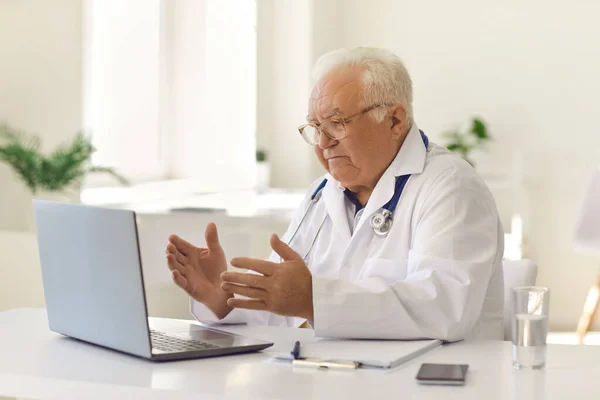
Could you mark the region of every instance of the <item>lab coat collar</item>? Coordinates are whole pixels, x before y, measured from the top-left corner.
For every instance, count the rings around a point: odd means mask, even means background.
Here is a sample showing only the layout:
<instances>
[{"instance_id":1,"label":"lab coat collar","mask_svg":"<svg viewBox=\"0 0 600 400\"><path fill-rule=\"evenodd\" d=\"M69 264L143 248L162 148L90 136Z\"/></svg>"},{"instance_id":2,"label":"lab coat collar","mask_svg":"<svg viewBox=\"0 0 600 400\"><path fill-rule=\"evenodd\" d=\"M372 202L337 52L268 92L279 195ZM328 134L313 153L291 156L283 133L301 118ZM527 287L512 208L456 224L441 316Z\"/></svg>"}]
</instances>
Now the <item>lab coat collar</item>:
<instances>
[{"instance_id":1,"label":"lab coat collar","mask_svg":"<svg viewBox=\"0 0 600 400\"><path fill-rule=\"evenodd\" d=\"M359 231L366 221L370 219L371 215L381 208L392 198L395 188L395 180L397 176L418 174L423 172L427 152L420 134L419 127L414 123L395 158L379 180L367 204L354 233ZM323 193L328 213L333 223L344 238L350 238L351 232L346 213L344 187L329 174L325 174L326 179L332 183L326 185Z\"/></svg>"},{"instance_id":2,"label":"lab coat collar","mask_svg":"<svg viewBox=\"0 0 600 400\"><path fill-rule=\"evenodd\" d=\"M344 243L349 243L351 236L351 231L348 219L346 215L345 198L344 192L345 188L338 183L328 172L325 176L328 182L323 189L323 199L329 216L332 222L334 228L340 236Z\"/></svg>"},{"instance_id":3,"label":"lab coat collar","mask_svg":"<svg viewBox=\"0 0 600 400\"><path fill-rule=\"evenodd\" d=\"M419 129L415 123L414 123L400 149L390 166L395 177L405 175L422 173L424 169L426 157L426 150Z\"/></svg>"}]
</instances>

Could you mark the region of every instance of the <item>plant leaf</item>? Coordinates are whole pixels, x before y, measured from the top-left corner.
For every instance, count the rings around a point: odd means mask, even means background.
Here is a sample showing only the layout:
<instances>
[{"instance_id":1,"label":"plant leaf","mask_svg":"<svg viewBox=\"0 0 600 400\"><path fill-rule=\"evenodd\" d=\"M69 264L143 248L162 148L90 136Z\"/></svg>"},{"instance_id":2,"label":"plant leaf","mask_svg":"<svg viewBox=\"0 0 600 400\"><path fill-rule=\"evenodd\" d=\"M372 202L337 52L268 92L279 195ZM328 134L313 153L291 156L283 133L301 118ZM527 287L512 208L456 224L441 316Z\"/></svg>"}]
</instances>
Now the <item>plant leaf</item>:
<instances>
[{"instance_id":1,"label":"plant leaf","mask_svg":"<svg viewBox=\"0 0 600 400\"><path fill-rule=\"evenodd\" d=\"M485 123L482 119L477 118L473 118L472 123L471 132L478 140L482 141L487 140L490 138L487 131L487 127Z\"/></svg>"},{"instance_id":2,"label":"plant leaf","mask_svg":"<svg viewBox=\"0 0 600 400\"><path fill-rule=\"evenodd\" d=\"M88 172L93 173L107 173L111 175L116 179L123 185L129 185L130 183L126 178L116 172L114 168L109 167L97 166L93 166L88 169Z\"/></svg>"}]
</instances>

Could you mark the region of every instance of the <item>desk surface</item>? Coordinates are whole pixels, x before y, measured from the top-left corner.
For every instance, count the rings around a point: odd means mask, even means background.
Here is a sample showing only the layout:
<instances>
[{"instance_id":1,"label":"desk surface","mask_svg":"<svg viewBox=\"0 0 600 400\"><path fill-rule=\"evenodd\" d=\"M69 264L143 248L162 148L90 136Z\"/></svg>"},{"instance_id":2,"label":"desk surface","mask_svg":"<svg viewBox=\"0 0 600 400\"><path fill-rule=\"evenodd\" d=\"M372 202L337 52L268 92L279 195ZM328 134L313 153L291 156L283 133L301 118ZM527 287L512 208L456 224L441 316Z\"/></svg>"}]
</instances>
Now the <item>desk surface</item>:
<instances>
[{"instance_id":1,"label":"desk surface","mask_svg":"<svg viewBox=\"0 0 600 400\"><path fill-rule=\"evenodd\" d=\"M395 369L383 371L378 370L324 371L300 368L271 361L273 355L288 351L295 340L315 340L311 330L263 327L231 326L226 330L276 342L275 346L265 352L208 359L162 363L154 363L70 339L49 331L44 309L17 309L0 313L0 395L32 399L188 399L207 398L230 399L368 399L373 397L395 399L536 399L600 399L600 346L548 345L548 367L542 371L516 371L511 366L511 346L510 342L478 341L461 342L440 347ZM470 364L466 387L426 387L417 385L414 378L420 364L424 361Z\"/></svg>"}]
</instances>

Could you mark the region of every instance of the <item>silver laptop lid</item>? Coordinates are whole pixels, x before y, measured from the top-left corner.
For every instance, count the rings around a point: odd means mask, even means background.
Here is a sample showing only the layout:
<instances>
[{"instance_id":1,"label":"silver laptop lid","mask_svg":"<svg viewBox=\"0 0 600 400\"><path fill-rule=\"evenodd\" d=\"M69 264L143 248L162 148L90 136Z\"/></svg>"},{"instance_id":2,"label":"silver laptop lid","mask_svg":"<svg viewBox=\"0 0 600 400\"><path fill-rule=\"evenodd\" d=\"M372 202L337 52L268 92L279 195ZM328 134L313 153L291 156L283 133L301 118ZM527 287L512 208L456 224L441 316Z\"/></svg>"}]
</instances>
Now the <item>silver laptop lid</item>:
<instances>
[{"instance_id":1,"label":"silver laptop lid","mask_svg":"<svg viewBox=\"0 0 600 400\"><path fill-rule=\"evenodd\" d=\"M107 347L145 357L150 357L151 353L145 296L137 236L137 230L134 211L100 208L34 200L37 236L46 304L50 329L62 334Z\"/></svg>"}]
</instances>

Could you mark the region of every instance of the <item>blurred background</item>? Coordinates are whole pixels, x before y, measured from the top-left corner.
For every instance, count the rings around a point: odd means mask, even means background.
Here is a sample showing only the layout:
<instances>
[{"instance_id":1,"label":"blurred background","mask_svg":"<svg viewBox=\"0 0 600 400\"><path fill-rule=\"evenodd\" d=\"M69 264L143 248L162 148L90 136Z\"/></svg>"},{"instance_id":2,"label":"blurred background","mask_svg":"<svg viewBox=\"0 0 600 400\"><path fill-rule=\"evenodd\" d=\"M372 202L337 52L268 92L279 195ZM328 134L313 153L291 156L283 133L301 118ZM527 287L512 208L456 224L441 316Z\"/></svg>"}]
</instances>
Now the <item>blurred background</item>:
<instances>
[{"instance_id":1,"label":"blurred background","mask_svg":"<svg viewBox=\"0 0 600 400\"><path fill-rule=\"evenodd\" d=\"M268 257L270 232L283 233L307 186L324 172L295 129L305 121L312 63L325 52L341 47L370 46L390 49L404 61L413 79L415 120L434 142L448 146L469 159L493 192L506 230L506 259L530 258L539 266L538 284L551 288L550 331L575 332L590 286L595 285L600 256L579 251L574 239L588 183L600 163L600 130L597 126L600 60L600 3L593 1L543 1L419 0L0 0L0 150L9 148L0 159L0 310L22 306L44 306L31 203L32 197L137 210L150 314L188 318L187 299L173 286L163 258L168 233L178 233L201 246L206 222L217 221L228 258L240 255ZM34 171L26 161L32 157L48 160L43 171Z\"/></svg>"}]
</instances>

